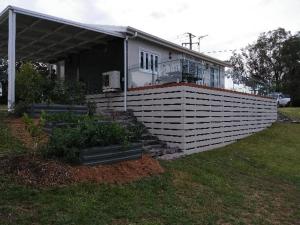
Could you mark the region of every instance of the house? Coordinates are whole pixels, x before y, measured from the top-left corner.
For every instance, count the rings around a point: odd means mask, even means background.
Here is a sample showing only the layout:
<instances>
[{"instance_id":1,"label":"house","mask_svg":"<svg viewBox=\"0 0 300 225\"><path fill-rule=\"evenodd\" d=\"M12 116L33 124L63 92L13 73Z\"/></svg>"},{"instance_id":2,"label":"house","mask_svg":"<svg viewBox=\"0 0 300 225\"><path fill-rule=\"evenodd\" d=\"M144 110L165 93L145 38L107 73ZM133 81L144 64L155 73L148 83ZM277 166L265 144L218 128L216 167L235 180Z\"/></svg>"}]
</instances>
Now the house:
<instances>
[{"instance_id":1,"label":"house","mask_svg":"<svg viewBox=\"0 0 300 225\"><path fill-rule=\"evenodd\" d=\"M224 88L224 68L229 65L222 61L188 49L132 27L128 27L101 25L94 25L88 24L85 26L93 27L108 32L114 32L124 37L126 43L125 46L127 55L125 60L128 76L128 88L183 81L195 83L218 88ZM124 77L122 64L123 56L123 40L110 40L105 43L101 43L88 50L81 51L67 55L63 59L59 61L57 66L59 75L67 79L75 79L84 81L86 83L90 93L102 93L102 73L110 71L120 71L122 79Z\"/></svg>"},{"instance_id":2,"label":"house","mask_svg":"<svg viewBox=\"0 0 300 225\"><path fill-rule=\"evenodd\" d=\"M48 63L50 68L55 69L59 79L68 80L77 80L85 82L89 93L87 100L96 102L99 111L104 109L123 110L131 109L139 120L144 123L151 133L170 146L178 147L184 154L188 154L223 146L244 137L270 126L277 118L277 109L275 99L224 90L224 69L228 64L222 61L188 49L155 36L131 27L108 26L84 24L39 13L12 6L8 6L5 10L0 13L0 57L8 59L8 109L13 110L15 99L15 60L30 60Z\"/></svg>"},{"instance_id":3,"label":"house","mask_svg":"<svg viewBox=\"0 0 300 225\"><path fill-rule=\"evenodd\" d=\"M127 71L128 82L127 84L129 88L163 83L186 81L213 87L224 88L224 67L228 65L222 61L188 49L145 32L131 27L110 26L78 23L31 11L11 6L8 6L0 15L1 40L0 51L0 56L5 58L9 54L7 48L9 30L15 30L12 35L15 42L15 60L38 60L46 63L55 64L54 68L61 79L67 79L80 80L85 82L90 93L100 93L102 90L102 74L111 71L120 71L121 81L124 87L124 67Z\"/></svg>"}]
</instances>

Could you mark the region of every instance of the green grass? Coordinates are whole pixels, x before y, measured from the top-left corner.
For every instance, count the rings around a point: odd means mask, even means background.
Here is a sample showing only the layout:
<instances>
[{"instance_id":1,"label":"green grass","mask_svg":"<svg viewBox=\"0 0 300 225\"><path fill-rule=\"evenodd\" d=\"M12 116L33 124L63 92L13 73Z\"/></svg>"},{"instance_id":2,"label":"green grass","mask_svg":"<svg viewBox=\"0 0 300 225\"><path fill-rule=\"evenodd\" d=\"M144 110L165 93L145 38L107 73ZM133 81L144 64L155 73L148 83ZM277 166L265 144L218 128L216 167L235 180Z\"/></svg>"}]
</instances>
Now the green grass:
<instances>
[{"instance_id":1,"label":"green grass","mask_svg":"<svg viewBox=\"0 0 300 225\"><path fill-rule=\"evenodd\" d=\"M65 187L39 189L16 184L10 176L0 176L0 224L85 224L110 224L115 225L119 224L154 225L167 224L171 225L208 224L298 224L300 219L300 124L275 124L269 129L233 144L217 150L196 154L176 160L162 163L166 170L165 174L124 185L103 185L92 183L78 184Z\"/></svg>"},{"instance_id":2,"label":"green grass","mask_svg":"<svg viewBox=\"0 0 300 225\"><path fill-rule=\"evenodd\" d=\"M284 115L293 120L297 120L300 121L300 107L287 107L285 108L279 108L279 112L280 112Z\"/></svg>"}]
</instances>

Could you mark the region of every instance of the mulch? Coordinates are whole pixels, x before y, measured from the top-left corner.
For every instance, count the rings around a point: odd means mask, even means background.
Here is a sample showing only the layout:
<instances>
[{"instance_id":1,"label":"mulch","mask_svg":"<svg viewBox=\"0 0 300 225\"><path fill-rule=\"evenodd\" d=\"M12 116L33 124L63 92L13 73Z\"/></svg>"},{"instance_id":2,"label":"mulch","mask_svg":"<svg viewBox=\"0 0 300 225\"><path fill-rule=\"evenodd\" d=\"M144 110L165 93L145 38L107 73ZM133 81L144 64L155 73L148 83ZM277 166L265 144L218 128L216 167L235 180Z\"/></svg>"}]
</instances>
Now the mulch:
<instances>
[{"instance_id":1,"label":"mulch","mask_svg":"<svg viewBox=\"0 0 300 225\"><path fill-rule=\"evenodd\" d=\"M34 155L22 155L24 156L9 157L0 159L0 174L8 174L13 175L17 182L30 186L41 187L48 187L63 186L75 183L90 182L112 184L122 184L127 183L163 173L164 169L160 166L159 162L148 155L143 155L141 159L126 161L111 165L85 166L72 166L56 160L46 160Z\"/></svg>"},{"instance_id":2,"label":"mulch","mask_svg":"<svg viewBox=\"0 0 300 225\"><path fill-rule=\"evenodd\" d=\"M6 122L8 125L13 136L19 139L28 149L28 153L23 155L4 157L0 158L0 175L9 174L19 183L31 186L40 187L48 187L63 186L75 183L88 182L115 184L121 184L139 180L143 178L163 173L164 171L158 161L154 159L149 155L143 155L141 159L126 161L110 165L84 166L85 165L74 166L64 163L58 160L47 160L42 158L33 148L35 141L26 130L22 119L18 118L8 118ZM49 139L43 134L42 140L44 143Z\"/></svg>"}]
</instances>

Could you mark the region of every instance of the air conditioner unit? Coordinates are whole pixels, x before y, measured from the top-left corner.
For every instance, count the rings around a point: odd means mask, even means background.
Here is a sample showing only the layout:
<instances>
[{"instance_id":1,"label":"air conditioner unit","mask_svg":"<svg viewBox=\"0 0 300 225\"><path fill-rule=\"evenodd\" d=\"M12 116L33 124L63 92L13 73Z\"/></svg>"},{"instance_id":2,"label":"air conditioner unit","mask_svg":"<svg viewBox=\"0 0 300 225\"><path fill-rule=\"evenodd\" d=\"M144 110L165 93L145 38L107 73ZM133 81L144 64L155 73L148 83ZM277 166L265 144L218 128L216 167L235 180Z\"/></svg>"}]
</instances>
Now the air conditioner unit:
<instances>
[{"instance_id":1,"label":"air conditioner unit","mask_svg":"<svg viewBox=\"0 0 300 225\"><path fill-rule=\"evenodd\" d=\"M102 73L102 88L103 92L111 92L116 91L120 89L121 89L120 80L120 71L110 71Z\"/></svg>"}]
</instances>

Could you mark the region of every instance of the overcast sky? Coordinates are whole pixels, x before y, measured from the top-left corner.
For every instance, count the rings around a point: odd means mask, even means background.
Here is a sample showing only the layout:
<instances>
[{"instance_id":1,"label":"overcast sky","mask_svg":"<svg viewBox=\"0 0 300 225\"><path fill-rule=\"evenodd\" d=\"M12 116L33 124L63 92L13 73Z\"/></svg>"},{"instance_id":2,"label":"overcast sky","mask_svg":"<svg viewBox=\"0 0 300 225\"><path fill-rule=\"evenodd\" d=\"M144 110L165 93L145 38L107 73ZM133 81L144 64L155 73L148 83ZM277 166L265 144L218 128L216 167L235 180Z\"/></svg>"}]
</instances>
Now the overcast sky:
<instances>
[{"instance_id":1,"label":"overcast sky","mask_svg":"<svg viewBox=\"0 0 300 225\"><path fill-rule=\"evenodd\" d=\"M254 41L261 32L283 27L293 33L300 30L300 0L219 0L154 0L150 1L134 0L28 0L0 0L0 9L2 10L8 5L13 5L40 12L81 22L88 23L108 24L117 25L129 25L155 35L177 43L184 41L184 33L190 32L196 35L209 35L201 40L201 52L207 52L234 49L238 49ZM230 53L210 53L209 55L225 60L229 58Z\"/></svg>"}]
</instances>

